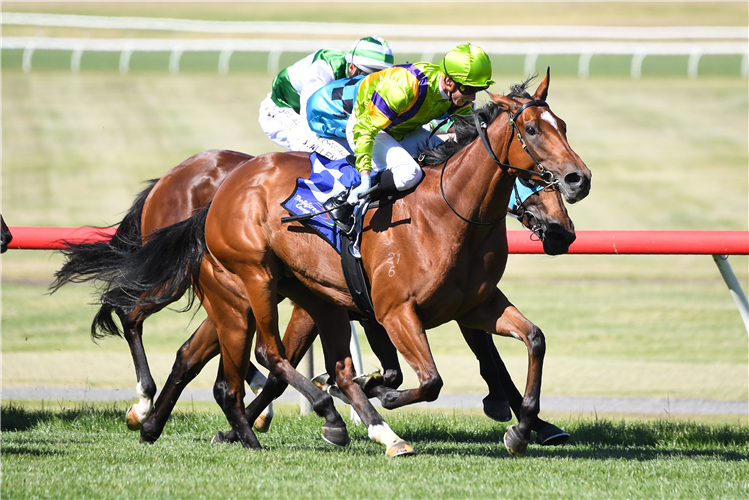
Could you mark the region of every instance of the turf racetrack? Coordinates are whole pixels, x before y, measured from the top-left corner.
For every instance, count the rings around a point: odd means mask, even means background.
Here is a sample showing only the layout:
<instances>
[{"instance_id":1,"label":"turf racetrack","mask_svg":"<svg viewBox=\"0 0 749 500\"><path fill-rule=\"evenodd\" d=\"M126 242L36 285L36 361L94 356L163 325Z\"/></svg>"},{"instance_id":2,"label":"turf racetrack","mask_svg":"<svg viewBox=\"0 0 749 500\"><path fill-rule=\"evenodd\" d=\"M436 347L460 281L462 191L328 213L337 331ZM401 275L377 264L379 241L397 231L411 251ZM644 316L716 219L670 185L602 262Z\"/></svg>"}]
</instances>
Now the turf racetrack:
<instances>
[{"instance_id":1,"label":"turf racetrack","mask_svg":"<svg viewBox=\"0 0 749 500\"><path fill-rule=\"evenodd\" d=\"M388 460L360 427L349 425L353 445L342 451L322 442L317 417L298 417L295 406L282 407L271 432L259 438L267 450L253 454L235 446L209 446L211 436L227 424L215 404L184 401L155 446L141 446L124 425L125 402L98 404L46 401L2 405L2 498L53 497L232 497L351 498L526 497L738 498L747 496L747 416L658 415L655 419L623 414L542 414L573 434L570 445L559 448L531 447L525 460L510 460L500 441L507 424L494 423L474 411L385 412L386 420L421 452L406 460ZM220 78L214 60L186 64L178 77L168 75L164 61L146 62L122 77L110 60L83 57L80 74L69 73L70 58L39 54L31 74L21 72L20 54L2 54L2 212L12 226L108 225L119 221L143 183L205 148L227 148L255 154L278 149L259 130L255 114L271 83L261 59ZM542 395L561 395L746 401L749 397L749 344L744 326L711 258L687 256L512 256L501 287L525 315L544 330L548 343ZM645 60L641 80L628 78L628 59L591 67L590 79L575 78L574 61L539 60L539 70L551 64L550 106L567 123L570 143L594 172L591 196L569 209L579 230L748 230L749 186L747 81L740 78L733 61L718 62L714 72L689 81L684 61ZM51 252L9 252L2 255L2 387L39 386L133 388L135 380L126 343L116 337L93 344L87 335L93 311L89 286L70 286L51 296L44 294L62 260ZM463 4L460 10L411 3L397 12L368 3L341 5L329 20L348 21L367 14L370 22L472 23L480 15L482 24L725 25L746 22L746 3L660 3L646 4ZM231 19L327 20L312 3L298 4L188 4L178 13L173 5L55 4L44 6L51 12ZM482 394L485 390L474 360L453 324L428 332L446 392ZM157 384L162 386L178 348L204 318L166 311L146 322L144 341ZM496 343L521 388L527 361L522 344L499 338ZM495 93L524 78L521 59L495 62ZM749 258L730 258L744 290L748 290ZM217 368L212 362L190 387L211 388ZM378 365L364 341L365 370ZM3 2L3 9L27 9L24 4ZM415 378L407 369L405 386L414 386ZM288 306L281 307L282 322L288 318Z\"/></svg>"}]
</instances>

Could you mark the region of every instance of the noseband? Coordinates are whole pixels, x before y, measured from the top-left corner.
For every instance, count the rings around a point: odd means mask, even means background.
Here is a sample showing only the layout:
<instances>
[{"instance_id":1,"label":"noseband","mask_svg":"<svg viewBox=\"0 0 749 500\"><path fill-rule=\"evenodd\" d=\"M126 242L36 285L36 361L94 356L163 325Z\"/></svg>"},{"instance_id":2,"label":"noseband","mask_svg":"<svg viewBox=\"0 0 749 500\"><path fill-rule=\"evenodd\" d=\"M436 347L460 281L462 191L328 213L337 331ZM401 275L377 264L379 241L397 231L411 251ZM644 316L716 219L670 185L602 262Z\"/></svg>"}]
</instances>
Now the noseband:
<instances>
[{"instance_id":1,"label":"noseband","mask_svg":"<svg viewBox=\"0 0 749 500\"><path fill-rule=\"evenodd\" d=\"M477 131L488 154L493 161L505 172L515 175L509 170L522 171L539 178L537 179L531 179L530 182L542 188L552 187L558 183L552 172L548 171L538 160L527 145L516 122L517 119L524 110L529 107L536 106L549 107L545 101L541 100L531 100L520 107L513 116L508 108L507 112L509 120L512 125L520 144L533 161L538 171L524 169L499 161L490 145L486 131L488 125L479 119L478 114L474 113L473 116ZM466 218L459 214L446 198L443 184L444 172L447 165L447 159L443 166L440 181L440 185L443 198L454 213L461 219L466 222L478 225L492 225L504 219L504 216L495 222L486 222L474 221ZM512 135L508 144L508 149L512 139ZM517 197L517 188L514 189ZM544 184L538 184L539 181Z\"/></svg>"}]
</instances>

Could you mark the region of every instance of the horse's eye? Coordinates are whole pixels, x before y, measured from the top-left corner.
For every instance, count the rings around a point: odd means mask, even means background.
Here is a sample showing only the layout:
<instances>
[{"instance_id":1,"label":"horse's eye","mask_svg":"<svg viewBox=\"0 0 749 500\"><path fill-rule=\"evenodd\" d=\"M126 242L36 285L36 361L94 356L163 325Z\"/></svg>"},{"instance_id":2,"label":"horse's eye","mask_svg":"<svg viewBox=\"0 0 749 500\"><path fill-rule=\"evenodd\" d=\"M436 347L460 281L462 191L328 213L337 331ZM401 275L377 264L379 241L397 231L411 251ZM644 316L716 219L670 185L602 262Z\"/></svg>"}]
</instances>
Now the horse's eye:
<instances>
[{"instance_id":1,"label":"horse's eye","mask_svg":"<svg viewBox=\"0 0 749 500\"><path fill-rule=\"evenodd\" d=\"M525 130L528 135L532 135L531 136L536 134L536 129L531 125L526 125Z\"/></svg>"}]
</instances>

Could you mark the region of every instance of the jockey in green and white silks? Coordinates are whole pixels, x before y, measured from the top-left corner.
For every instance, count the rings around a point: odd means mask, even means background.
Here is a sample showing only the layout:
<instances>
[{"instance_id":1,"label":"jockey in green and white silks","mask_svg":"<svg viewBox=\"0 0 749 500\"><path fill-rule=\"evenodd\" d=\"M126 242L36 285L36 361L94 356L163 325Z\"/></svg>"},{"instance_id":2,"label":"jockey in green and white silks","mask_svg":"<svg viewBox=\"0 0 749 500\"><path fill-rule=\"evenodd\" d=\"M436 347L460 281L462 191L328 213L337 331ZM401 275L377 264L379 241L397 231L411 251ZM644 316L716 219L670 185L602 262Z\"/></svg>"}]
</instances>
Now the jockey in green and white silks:
<instances>
[{"instance_id":1,"label":"jockey in green and white silks","mask_svg":"<svg viewBox=\"0 0 749 500\"><path fill-rule=\"evenodd\" d=\"M332 81L360 74L368 74L393 66L393 54L388 44L381 38L373 36L359 39L347 53L333 49L319 50L280 72L273 81L272 90L260 105L259 122L262 129L271 140L285 149L296 151L317 152L330 158L344 157L347 153L338 143L319 137L310 131L306 119L306 102L315 91Z\"/></svg>"},{"instance_id":2,"label":"jockey in green and white silks","mask_svg":"<svg viewBox=\"0 0 749 500\"><path fill-rule=\"evenodd\" d=\"M422 172L414 158L429 138L430 132L422 126L446 114L470 114L478 91L484 90L494 83L491 79L492 69L490 59L481 48L470 44L462 44L449 51L438 65L424 62L393 67L370 75L361 82L347 127L347 139L356 156L356 167L362 174L362 182L349 194L348 203L357 203L359 194L370 189L370 172L388 171L393 175L385 177L399 191L408 190L420 181ZM440 139L433 137L427 147L435 146Z\"/></svg>"}]
</instances>

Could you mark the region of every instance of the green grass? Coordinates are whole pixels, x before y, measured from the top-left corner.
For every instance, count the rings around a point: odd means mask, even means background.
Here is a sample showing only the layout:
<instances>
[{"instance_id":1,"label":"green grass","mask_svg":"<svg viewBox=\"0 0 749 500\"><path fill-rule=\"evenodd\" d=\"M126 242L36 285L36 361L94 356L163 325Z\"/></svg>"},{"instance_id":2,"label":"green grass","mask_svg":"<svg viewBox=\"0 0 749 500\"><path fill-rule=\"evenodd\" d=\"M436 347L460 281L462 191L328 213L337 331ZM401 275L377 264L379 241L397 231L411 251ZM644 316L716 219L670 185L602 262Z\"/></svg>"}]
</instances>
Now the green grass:
<instances>
[{"instance_id":1,"label":"green grass","mask_svg":"<svg viewBox=\"0 0 749 500\"><path fill-rule=\"evenodd\" d=\"M386 417L394 431L412 443L418 451L416 456L388 459L381 447L368 440L364 428L348 423L352 442L346 449L333 448L319 439L321 420L314 416L298 417L295 405L281 405L269 433L258 436L265 450L248 452L237 445L210 445L211 436L226 426L223 416L215 412L175 412L156 445L138 445L137 436L122 425L122 407L85 407L33 409L8 404L2 406L2 498L199 498L478 498L501 497L526 498L741 498L749 494L747 467L749 456L749 429L744 426L660 420L639 422L601 419L571 419L555 421L572 435L569 446L544 448L532 444L525 459L511 459L500 442L507 426L479 417L421 412L392 413Z\"/></svg>"}]
</instances>

